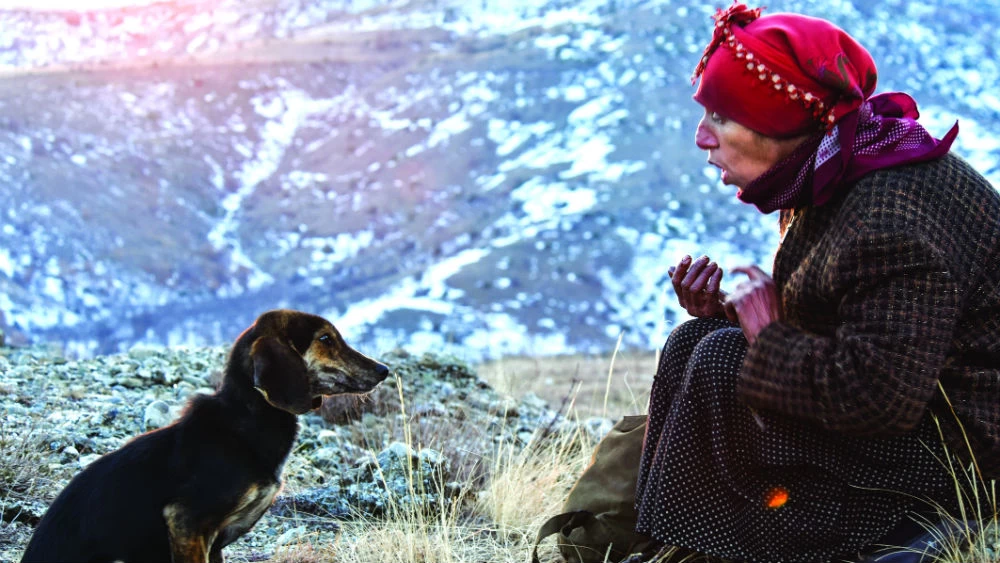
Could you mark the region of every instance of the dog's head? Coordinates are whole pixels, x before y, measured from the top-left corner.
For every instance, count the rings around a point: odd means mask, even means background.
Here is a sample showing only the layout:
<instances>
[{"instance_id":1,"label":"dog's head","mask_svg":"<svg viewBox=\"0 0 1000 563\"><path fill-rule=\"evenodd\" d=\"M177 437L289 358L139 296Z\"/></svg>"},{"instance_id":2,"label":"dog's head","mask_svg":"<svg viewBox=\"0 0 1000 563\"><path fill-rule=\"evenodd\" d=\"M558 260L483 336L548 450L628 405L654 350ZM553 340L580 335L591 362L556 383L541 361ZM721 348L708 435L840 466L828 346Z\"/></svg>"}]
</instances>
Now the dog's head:
<instances>
[{"instance_id":1,"label":"dog's head","mask_svg":"<svg viewBox=\"0 0 1000 563\"><path fill-rule=\"evenodd\" d=\"M388 376L389 368L350 347L331 323L319 316L291 310L275 310L262 314L238 340L234 348L234 355L241 350L248 356L244 361L252 375L252 384L272 406L294 414L301 414L320 407L324 395L368 392Z\"/></svg>"}]
</instances>

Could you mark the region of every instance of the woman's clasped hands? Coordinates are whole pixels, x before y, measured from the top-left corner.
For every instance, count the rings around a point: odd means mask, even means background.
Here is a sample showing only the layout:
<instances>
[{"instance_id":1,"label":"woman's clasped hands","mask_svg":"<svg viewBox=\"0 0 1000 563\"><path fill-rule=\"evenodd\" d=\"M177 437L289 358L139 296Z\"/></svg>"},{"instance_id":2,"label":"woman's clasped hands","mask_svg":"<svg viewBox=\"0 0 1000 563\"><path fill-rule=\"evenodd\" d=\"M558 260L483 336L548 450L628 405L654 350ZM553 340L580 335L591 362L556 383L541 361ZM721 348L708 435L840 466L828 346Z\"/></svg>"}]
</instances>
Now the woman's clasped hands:
<instances>
[{"instance_id":1,"label":"woman's clasped hands","mask_svg":"<svg viewBox=\"0 0 1000 563\"><path fill-rule=\"evenodd\" d=\"M724 270L706 256L694 260L686 255L677 266L670 268L668 272L679 303L693 317L707 317L726 318L740 325L749 343L753 343L760 331L770 323L781 319L781 303L775 283L771 277L755 265L734 268L733 272L747 275L748 279L738 285L731 294L720 290Z\"/></svg>"}]
</instances>

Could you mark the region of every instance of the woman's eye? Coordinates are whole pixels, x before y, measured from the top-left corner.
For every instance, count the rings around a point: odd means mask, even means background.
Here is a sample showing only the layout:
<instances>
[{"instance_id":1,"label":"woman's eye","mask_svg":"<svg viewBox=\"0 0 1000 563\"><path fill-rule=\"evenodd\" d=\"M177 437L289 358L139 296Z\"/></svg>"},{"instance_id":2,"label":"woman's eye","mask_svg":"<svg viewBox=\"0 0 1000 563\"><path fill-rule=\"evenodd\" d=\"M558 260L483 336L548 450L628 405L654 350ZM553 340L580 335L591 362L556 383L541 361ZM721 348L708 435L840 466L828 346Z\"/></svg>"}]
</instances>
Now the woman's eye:
<instances>
[{"instance_id":1,"label":"woman's eye","mask_svg":"<svg viewBox=\"0 0 1000 563\"><path fill-rule=\"evenodd\" d=\"M723 123L726 119L719 114L715 112L711 112L710 117L710 119L714 122L719 123Z\"/></svg>"}]
</instances>

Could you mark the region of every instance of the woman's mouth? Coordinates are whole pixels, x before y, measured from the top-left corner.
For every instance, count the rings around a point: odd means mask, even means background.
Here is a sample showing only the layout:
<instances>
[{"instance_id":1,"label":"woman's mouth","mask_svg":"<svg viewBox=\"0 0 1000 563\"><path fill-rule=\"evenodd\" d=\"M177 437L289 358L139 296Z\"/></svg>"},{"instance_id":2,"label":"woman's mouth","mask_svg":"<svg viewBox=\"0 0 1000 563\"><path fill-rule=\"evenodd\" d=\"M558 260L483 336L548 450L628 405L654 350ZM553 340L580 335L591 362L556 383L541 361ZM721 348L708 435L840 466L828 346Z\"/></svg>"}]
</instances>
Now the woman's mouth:
<instances>
[{"instance_id":1,"label":"woman's mouth","mask_svg":"<svg viewBox=\"0 0 1000 563\"><path fill-rule=\"evenodd\" d=\"M709 164L719 169L720 173L720 179L723 184L729 184L729 175L727 169L720 164L712 160L708 160L708 164Z\"/></svg>"},{"instance_id":2,"label":"woman's mouth","mask_svg":"<svg viewBox=\"0 0 1000 563\"><path fill-rule=\"evenodd\" d=\"M725 169L720 167L720 177L723 184L727 184L728 182L728 171Z\"/></svg>"}]
</instances>

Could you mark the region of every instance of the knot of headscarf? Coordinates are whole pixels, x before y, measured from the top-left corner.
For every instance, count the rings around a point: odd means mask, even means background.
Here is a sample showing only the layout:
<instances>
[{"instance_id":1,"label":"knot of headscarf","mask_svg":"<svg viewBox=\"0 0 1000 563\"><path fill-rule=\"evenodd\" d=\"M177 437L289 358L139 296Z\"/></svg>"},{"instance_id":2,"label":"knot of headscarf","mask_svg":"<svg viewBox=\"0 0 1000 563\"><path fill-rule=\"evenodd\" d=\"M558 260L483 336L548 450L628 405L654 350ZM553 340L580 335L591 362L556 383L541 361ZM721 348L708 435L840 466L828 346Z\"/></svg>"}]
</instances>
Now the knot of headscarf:
<instances>
[{"instance_id":1,"label":"knot of headscarf","mask_svg":"<svg viewBox=\"0 0 1000 563\"><path fill-rule=\"evenodd\" d=\"M719 8L713 18L715 23L713 33L713 38L705 49L701 58L691 78L691 83L695 84L704 71L710 56L731 33L730 28L734 24L743 27L760 17L764 7L752 9L735 1L727 10Z\"/></svg>"}]
</instances>

